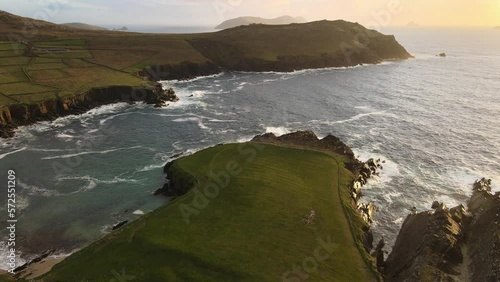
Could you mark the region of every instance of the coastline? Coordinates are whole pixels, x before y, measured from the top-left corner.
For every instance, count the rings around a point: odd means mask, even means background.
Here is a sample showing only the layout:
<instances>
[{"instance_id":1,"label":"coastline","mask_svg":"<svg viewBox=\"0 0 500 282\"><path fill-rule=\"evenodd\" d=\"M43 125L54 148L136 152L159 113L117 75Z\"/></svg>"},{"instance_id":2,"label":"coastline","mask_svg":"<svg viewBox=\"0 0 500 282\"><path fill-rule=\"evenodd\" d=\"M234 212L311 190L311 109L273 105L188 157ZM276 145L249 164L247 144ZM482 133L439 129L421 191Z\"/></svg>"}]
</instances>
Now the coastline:
<instances>
[{"instance_id":1,"label":"coastline","mask_svg":"<svg viewBox=\"0 0 500 282\"><path fill-rule=\"evenodd\" d=\"M147 68L137 74L151 81L150 85L140 87L126 86L111 86L92 89L68 98L49 100L27 105L23 104L13 104L0 107L0 138L9 138L14 136L16 127L30 125L42 121L53 120L59 117L75 114L80 114L100 106L122 102L143 102L159 106L165 106L166 101L174 102L177 100L162 95L166 90L160 90L162 81L191 81L221 74L225 71L234 71L244 73L269 73L288 74L302 72L322 70L331 70L376 65L394 61L400 61L405 59L392 59L381 61L351 65L306 67L282 71L278 70L253 71L237 70L227 70L212 63L205 63L199 64L188 62L172 65L163 65Z\"/></svg>"},{"instance_id":2,"label":"coastline","mask_svg":"<svg viewBox=\"0 0 500 282\"><path fill-rule=\"evenodd\" d=\"M33 124L40 121L53 120L56 118L74 114L81 114L91 109L104 105L122 102L136 102L141 101L150 104L159 104L173 99L169 90L163 90L161 84L158 83L153 86L143 87L117 86L111 86L103 88L94 88L77 95L67 98L50 100L28 105L22 104L14 104L3 107L0 114L0 137L4 138L13 137L15 129L19 126L23 126Z\"/></svg>"}]
</instances>

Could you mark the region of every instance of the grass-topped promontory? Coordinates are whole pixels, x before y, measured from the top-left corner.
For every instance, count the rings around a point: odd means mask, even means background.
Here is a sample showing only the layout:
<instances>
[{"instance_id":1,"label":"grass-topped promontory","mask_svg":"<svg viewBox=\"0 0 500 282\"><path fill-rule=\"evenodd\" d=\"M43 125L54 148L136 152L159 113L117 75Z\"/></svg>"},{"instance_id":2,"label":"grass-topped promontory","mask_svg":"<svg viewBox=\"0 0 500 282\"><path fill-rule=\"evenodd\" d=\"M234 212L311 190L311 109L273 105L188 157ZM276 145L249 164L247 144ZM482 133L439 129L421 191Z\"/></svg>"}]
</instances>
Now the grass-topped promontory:
<instances>
[{"instance_id":1,"label":"grass-topped promontory","mask_svg":"<svg viewBox=\"0 0 500 282\"><path fill-rule=\"evenodd\" d=\"M175 161L168 171L181 176L176 180L194 184L186 194L174 200L168 205L153 212L113 233L72 255L41 278L45 281L111 281L118 275L125 275L131 281L304 281L377 281L371 265L366 262L367 253L360 249L351 231L354 223L350 221L344 211L350 204L341 200L339 190L346 189L354 177L343 165L344 157L321 152L252 142L241 144L219 145Z\"/></svg>"}]
</instances>

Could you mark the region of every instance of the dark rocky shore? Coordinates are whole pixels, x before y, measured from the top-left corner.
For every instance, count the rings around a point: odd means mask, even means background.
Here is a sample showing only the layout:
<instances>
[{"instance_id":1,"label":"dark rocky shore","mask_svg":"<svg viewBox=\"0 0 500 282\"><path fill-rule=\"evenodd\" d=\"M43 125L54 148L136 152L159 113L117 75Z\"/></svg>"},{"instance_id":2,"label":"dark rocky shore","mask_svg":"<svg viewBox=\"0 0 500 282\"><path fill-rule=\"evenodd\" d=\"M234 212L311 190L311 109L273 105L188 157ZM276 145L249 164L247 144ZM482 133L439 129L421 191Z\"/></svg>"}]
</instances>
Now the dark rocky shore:
<instances>
[{"instance_id":1,"label":"dark rocky shore","mask_svg":"<svg viewBox=\"0 0 500 282\"><path fill-rule=\"evenodd\" d=\"M432 207L433 211L428 211L409 215L403 224L395 245L383 268L388 281L500 281L500 193L491 194L491 180L483 179L475 182L473 186L473 193L466 206L460 205L449 209L441 203L435 202Z\"/></svg>"}]
</instances>

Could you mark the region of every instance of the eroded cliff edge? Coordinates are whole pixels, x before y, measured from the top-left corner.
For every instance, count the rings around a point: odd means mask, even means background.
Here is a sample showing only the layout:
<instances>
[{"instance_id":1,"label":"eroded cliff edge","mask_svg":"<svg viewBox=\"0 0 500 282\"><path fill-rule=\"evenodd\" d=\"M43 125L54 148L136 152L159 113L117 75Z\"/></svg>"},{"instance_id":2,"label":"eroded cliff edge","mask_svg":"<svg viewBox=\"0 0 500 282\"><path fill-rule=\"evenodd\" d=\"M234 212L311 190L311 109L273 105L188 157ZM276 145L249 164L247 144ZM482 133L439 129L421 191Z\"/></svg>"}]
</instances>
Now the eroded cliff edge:
<instances>
[{"instance_id":1,"label":"eroded cliff edge","mask_svg":"<svg viewBox=\"0 0 500 282\"><path fill-rule=\"evenodd\" d=\"M28 125L36 122L55 119L55 118L72 114L80 114L93 108L108 104L122 102L135 102L140 101L152 104L160 105L168 101L175 101L177 98L174 92L170 89L163 90L161 85L156 83L152 85L141 87L119 86L113 86L101 88L94 88L77 95L65 98L55 99L48 100L33 104L12 104L0 108L0 137L5 138L14 136L14 129L19 126Z\"/></svg>"},{"instance_id":2,"label":"eroded cliff edge","mask_svg":"<svg viewBox=\"0 0 500 282\"><path fill-rule=\"evenodd\" d=\"M491 181L484 178L473 184L473 193L466 206L461 205L453 208L448 208L441 203L435 202L432 207L435 211L428 211L409 215L404 222L393 250L388 257L383 271L388 281L500 281L500 193L491 194Z\"/></svg>"}]
</instances>

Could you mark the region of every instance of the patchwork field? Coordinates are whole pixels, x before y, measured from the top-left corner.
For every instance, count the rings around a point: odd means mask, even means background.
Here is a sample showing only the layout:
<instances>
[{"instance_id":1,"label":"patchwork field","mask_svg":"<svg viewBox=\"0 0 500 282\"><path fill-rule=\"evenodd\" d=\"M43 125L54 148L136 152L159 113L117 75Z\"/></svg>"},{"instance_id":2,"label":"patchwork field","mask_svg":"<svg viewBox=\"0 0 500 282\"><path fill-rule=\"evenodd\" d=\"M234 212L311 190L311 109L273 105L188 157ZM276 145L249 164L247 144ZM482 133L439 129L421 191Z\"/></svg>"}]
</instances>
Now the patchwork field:
<instances>
[{"instance_id":1,"label":"patchwork field","mask_svg":"<svg viewBox=\"0 0 500 282\"><path fill-rule=\"evenodd\" d=\"M91 50L87 49L86 41L82 39L73 39L69 40L60 40L37 42L33 42L29 44L16 44L6 43L0 44L0 106L18 103L30 104L50 99L75 95L95 87L103 87L115 85L130 86L138 86L148 83L138 76L92 62L93 56Z\"/></svg>"}]
</instances>

